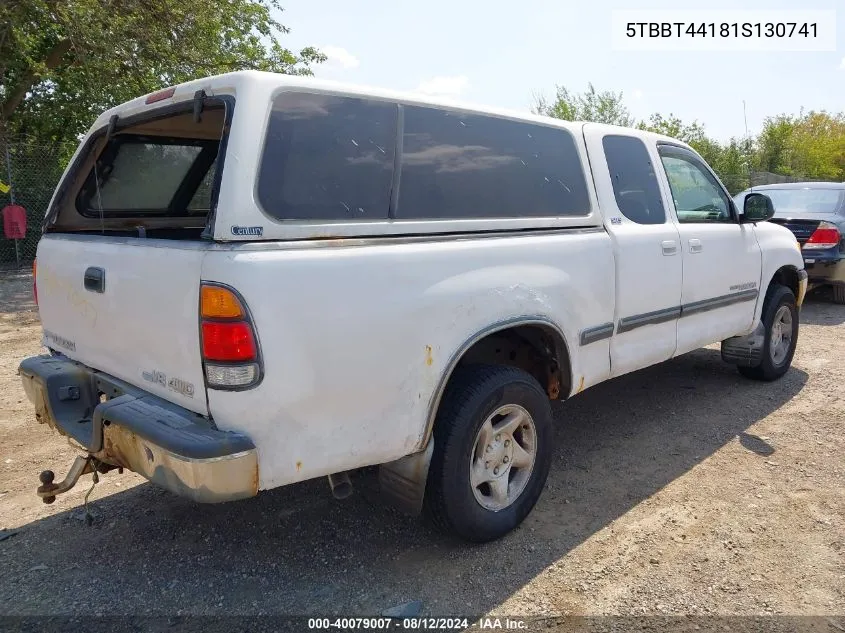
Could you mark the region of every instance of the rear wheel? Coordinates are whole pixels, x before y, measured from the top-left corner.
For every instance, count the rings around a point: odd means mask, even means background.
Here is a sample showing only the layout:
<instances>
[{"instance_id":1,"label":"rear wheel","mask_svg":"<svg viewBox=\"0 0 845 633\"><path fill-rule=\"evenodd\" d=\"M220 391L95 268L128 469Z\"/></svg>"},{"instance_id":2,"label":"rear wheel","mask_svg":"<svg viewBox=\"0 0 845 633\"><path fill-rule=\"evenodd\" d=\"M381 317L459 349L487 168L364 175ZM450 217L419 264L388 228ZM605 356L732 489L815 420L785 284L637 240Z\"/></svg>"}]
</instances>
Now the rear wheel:
<instances>
[{"instance_id":1,"label":"rear wheel","mask_svg":"<svg viewBox=\"0 0 845 633\"><path fill-rule=\"evenodd\" d=\"M761 363L754 367L738 367L740 373L749 378L765 381L771 381L779 378L787 372L791 364L797 344L799 323L796 299L791 289L785 286L776 285L769 288L763 310L762 321L765 329L763 350Z\"/></svg>"},{"instance_id":2,"label":"rear wheel","mask_svg":"<svg viewBox=\"0 0 845 633\"><path fill-rule=\"evenodd\" d=\"M834 303L839 304L845 304L845 284L833 284L833 299Z\"/></svg>"},{"instance_id":3,"label":"rear wheel","mask_svg":"<svg viewBox=\"0 0 845 633\"><path fill-rule=\"evenodd\" d=\"M481 542L499 538L519 525L530 512L541 494L550 467L552 438L551 411L548 396L530 374L512 367L478 365L459 368L451 378L436 418L434 433L434 451L428 477L425 502L428 513L440 528L467 540Z\"/></svg>"}]
</instances>

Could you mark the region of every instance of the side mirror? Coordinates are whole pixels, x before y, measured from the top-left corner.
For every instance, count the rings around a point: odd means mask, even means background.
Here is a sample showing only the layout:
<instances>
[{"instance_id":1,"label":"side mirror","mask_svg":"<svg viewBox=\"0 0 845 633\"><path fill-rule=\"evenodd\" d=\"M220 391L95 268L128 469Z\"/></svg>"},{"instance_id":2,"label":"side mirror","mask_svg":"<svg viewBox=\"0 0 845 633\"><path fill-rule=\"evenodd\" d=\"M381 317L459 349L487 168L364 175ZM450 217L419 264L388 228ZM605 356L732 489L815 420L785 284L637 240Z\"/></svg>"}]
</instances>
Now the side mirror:
<instances>
[{"instance_id":1,"label":"side mirror","mask_svg":"<svg viewBox=\"0 0 845 633\"><path fill-rule=\"evenodd\" d=\"M774 208L771 199L764 194L751 192L747 194L744 201L742 220L743 223L757 222L768 220L774 216Z\"/></svg>"}]
</instances>

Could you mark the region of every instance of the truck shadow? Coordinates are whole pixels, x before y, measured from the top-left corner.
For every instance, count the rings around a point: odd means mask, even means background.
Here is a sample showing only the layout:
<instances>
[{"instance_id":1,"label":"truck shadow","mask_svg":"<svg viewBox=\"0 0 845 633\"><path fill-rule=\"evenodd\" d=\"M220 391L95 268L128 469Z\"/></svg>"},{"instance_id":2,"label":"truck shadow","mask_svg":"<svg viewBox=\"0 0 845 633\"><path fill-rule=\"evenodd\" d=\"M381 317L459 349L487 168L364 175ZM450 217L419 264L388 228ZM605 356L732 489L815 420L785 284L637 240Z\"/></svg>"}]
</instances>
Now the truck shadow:
<instances>
[{"instance_id":1,"label":"truck shadow","mask_svg":"<svg viewBox=\"0 0 845 633\"><path fill-rule=\"evenodd\" d=\"M591 536L737 438L753 460L762 460L775 449L746 430L794 397L807 381L807 373L795 368L775 384L756 383L739 378L735 369L722 363L717 350L701 349L678 359L605 383L555 407L557 448L548 484L535 510L518 530L495 543L469 546L437 533L423 521L401 515L380 503L371 473L356 478L357 494L342 503L333 500L323 479L266 492L252 500L216 506L196 505L146 484L96 501L97 519L91 528L77 518L78 510L63 512L26 525L16 537L0 543L4 563L0 577L0 612L107 614L254 613L373 615L398 604L419 599L426 615L481 614L491 610ZM32 571L43 564L50 572ZM495 583L487 574L495 566Z\"/></svg>"}]
</instances>

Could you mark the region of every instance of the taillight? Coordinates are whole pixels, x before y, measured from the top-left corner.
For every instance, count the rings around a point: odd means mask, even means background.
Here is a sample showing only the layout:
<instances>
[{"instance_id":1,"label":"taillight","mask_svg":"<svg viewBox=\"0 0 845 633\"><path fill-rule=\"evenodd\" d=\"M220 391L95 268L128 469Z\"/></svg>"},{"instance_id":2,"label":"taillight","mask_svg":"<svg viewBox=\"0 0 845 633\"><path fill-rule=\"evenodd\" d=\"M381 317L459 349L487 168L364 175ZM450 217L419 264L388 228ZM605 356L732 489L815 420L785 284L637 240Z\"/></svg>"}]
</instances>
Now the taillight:
<instances>
[{"instance_id":1,"label":"taillight","mask_svg":"<svg viewBox=\"0 0 845 633\"><path fill-rule=\"evenodd\" d=\"M211 322L203 321L202 326L203 354L205 360L231 362L252 361L257 360L257 352L250 324L242 321L229 323L225 322Z\"/></svg>"},{"instance_id":2,"label":"taillight","mask_svg":"<svg viewBox=\"0 0 845 633\"><path fill-rule=\"evenodd\" d=\"M37 260L33 260L32 277L33 275L33 290L34 300L37 307L38 305L37 279L36 273L37 271Z\"/></svg>"},{"instance_id":3,"label":"taillight","mask_svg":"<svg viewBox=\"0 0 845 633\"><path fill-rule=\"evenodd\" d=\"M825 249L834 247L839 244L841 237L840 230L833 224L826 221L822 221L804 245L803 249Z\"/></svg>"},{"instance_id":4,"label":"taillight","mask_svg":"<svg viewBox=\"0 0 845 633\"><path fill-rule=\"evenodd\" d=\"M207 384L210 388L227 389L241 389L253 386L259 382L261 377L261 361L257 339L249 314L243 301L233 289L217 284L202 284L200 293L201 343L202 354Z\"/></svg>"}]
</instances>

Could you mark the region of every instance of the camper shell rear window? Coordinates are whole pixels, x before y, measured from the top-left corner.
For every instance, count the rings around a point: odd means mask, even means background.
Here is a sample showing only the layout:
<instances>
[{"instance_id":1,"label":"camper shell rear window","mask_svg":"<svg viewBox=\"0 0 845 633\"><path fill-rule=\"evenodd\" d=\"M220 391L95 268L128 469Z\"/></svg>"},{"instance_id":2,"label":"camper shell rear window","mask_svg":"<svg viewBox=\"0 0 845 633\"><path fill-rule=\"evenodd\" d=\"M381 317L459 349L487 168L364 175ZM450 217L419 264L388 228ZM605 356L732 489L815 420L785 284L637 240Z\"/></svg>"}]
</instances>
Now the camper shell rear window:
<instances>
[{"instance_id":1,"label":"camper shell rear window","mask_svg":"<svg viewBox=\"0 0 845 633\"><path fill-rule=\"evenodd\" d=\"M111 235L142 236L178 239L195 239L209 236L221 180L228 131L235 105L234 97L226 95L207 97L202 93L191 100L158 107L123 117L113 116L112 122L89 135L60 184L45 218L45 232L106 233Z\"/></svg>"},{"instance_id":2,"label":"camper shell rear window","mask_svg":"<svg viewBox=\"0 0 845 633\"><path fill-rule=\"evenodd\" d=\"M77 199L77 208L82 215L91 217L127 217L156 215L176 217L208 212L210 204L210 188L211 179L207 177L216 159L219 148L219 140L210 140L129 134L119 134L111 139L93 167ZM205 201L206 208L191 204L195 200Z\"/></svg>"}]
</instances>

